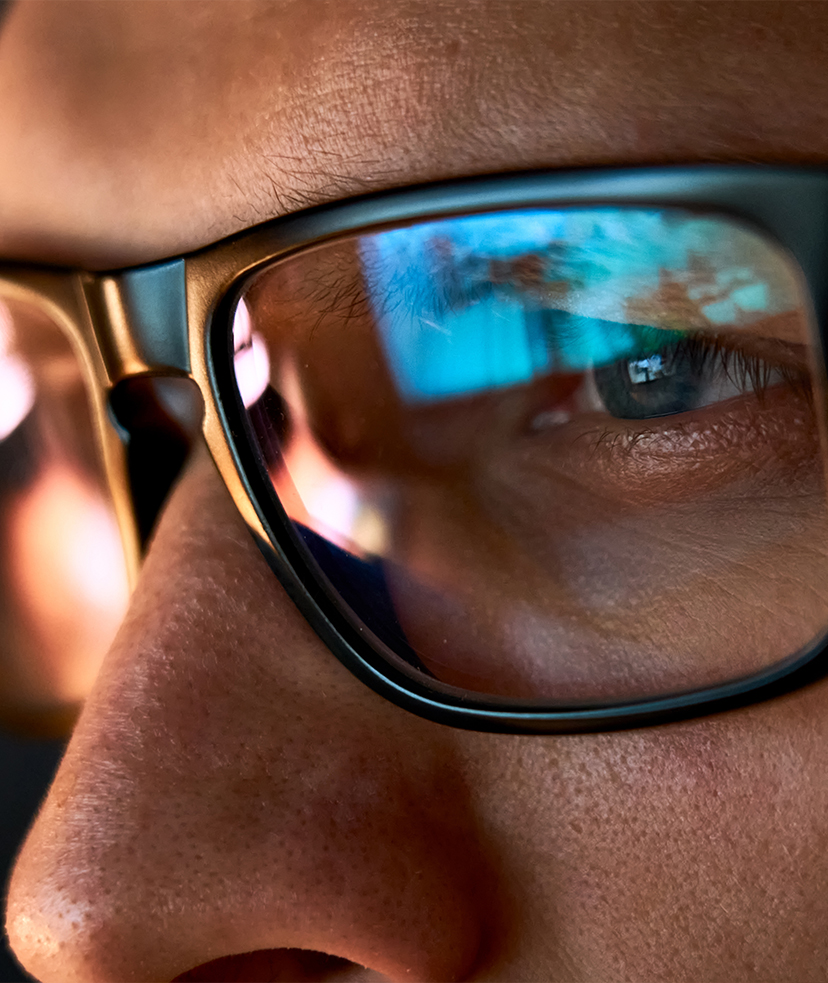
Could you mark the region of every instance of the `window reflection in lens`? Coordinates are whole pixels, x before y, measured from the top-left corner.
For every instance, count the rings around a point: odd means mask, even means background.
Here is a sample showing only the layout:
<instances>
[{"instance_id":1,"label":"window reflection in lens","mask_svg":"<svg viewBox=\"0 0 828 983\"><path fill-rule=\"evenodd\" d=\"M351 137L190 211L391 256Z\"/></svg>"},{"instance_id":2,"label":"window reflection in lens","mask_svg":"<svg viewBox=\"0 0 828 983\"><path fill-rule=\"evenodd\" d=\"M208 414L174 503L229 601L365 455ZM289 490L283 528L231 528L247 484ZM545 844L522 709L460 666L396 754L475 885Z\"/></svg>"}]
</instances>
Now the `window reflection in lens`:
<instances>
[{"instance_id":1,"label":"window reflection in lens","mask_svg":"<svg viewBox=\"0 0 828 983\"><path fill-rule=\"evenodd\" d=\"M828 599L812 585L826 582L828 520L819 427L813 407L809 304L790 258L762 235L733 221L670 210L604 208L538 211L446 220L330 243L276 265L251 283L243 299L251 333L267 351L270 386L248 412L277 493L322 567L368 626L398 651L400 637L432 675L447 684L496 695L567 700L631 698L720 683L767 667L794 654L826 629ZM383 590L367 604L348 582L369 575Z\"/></svg>"},{"instance_id":2,"label":"window reflection in lens","mask_svg":"<svg viewBox=\"0 0 828 983\"><path fill-rule=\"evenodd\" d=\"M0 304L0 375L19 379L20 385L0 387L0 417L9 424L0 438L0 613L2 648L0 655L0 716L6 725L34 732L62 727L89 690L122 617L127 599L126 571L117 526L104 485L81 370L68 341L50 321L22 304Z\"/></svg>"}]
</instances>

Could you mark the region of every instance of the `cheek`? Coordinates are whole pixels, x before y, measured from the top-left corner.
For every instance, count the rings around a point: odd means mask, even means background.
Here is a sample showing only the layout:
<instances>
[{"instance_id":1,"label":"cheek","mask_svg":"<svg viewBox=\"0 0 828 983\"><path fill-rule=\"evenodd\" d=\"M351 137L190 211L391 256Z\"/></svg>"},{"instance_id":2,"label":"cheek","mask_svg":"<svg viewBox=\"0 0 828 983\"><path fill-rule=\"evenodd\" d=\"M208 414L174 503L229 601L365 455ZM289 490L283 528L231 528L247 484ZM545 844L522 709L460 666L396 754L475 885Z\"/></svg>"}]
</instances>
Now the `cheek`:
<instances>
[{"instance_id":1,"label":"cheek","mask_svg":"<svg viewBox=\"0 0 828 983\"><path fill-rule=\"evenodd\" d=\"M442 680L477 691L523 697L619 699L718 684L764 669L810 644L823 631L828 617L828 553L825 549L826 509L821 478L781 496L729 498L689 507L638 508L615 506L583 494L578 498L562 488L554 499L512 476L474 501L447 485L419 494L408 509L395 563L387 565L389 585L401 625L422 661Z\"/></svg>"},{"instance_id":2,"label":"cheek","mask_svg":"<svg viewBox=\"0 0 828 983\"><path fill-rule=\"evenodd\" d=\"M828 901L824 891L828 870L828 726L824 722L828 687L823 685L779 702L697 722L636 732L545 740L519 739L499 743L497 757L471 763L475 788L483 790L479 807L487 833L497 842L514 919L510 930L525 952L552 953L553 941L563 966L585 966L584 978L670 979L823 979L828 965Z\"/></svg>"}]
</instances>

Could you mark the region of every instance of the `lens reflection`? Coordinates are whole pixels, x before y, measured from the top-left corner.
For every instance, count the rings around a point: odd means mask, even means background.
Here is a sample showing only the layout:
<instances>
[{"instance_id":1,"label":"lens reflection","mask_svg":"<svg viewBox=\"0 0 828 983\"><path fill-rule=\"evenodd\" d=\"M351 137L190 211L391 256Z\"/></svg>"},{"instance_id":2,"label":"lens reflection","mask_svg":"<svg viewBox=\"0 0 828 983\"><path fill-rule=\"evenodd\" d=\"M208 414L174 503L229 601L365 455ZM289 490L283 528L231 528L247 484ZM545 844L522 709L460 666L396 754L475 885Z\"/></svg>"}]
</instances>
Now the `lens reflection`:
<instances>
[{"instance_id":1,"label":"lens reflection","mask_svg":"<svg viewBox=\"0 0 828 983\"><path fill-rule=\"evenodd\" d=\"M116 521L105 489L81 369L68 340L50 320L22 303L0 303L0 589L0 717L7 725L34 731L46 729L86 696L125 610L128 589L125 565Z\"/></svg>"},{"instance_id":2,"label":"lens reflection","mask_svg":"<svg viewBox=\"0 0 828 983\"><path fill-rule=\"evenodd\" d=\"M823 460L813 398L810 305L789 256L758 232L729 219L669 209L576 208L498 213L430 222L332 242L275 264L250 283L236 313L236 372L255 443L300 539L359 620L401 658L442 683L492 695L561 701L631 699L722 683L773 665L811 643L827 626L828 527Z\"/></svg>"}]
</instances>

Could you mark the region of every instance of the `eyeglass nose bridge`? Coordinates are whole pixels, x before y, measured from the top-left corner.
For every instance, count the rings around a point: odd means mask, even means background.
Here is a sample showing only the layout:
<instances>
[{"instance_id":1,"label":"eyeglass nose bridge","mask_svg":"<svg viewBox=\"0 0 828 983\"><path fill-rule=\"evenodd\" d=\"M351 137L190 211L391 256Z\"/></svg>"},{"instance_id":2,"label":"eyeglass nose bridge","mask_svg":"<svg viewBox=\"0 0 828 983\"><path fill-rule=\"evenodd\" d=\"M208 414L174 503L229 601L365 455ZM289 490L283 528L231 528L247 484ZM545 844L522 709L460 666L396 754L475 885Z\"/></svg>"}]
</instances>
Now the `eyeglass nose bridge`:
<instances>
[{"instance_id":1,"label":"eyeglass nose bridge","mask_svg":"<svg viewBox=\"0 0 828 983\"><path fill-rule=\"evenodd\" d=\"M83 289L96 331L98 345L109 387L127 378L150 374L191 376L186 299L185 262L180 259L164 263L116 274L84 278Z\"/></svg>"}]
</instances>

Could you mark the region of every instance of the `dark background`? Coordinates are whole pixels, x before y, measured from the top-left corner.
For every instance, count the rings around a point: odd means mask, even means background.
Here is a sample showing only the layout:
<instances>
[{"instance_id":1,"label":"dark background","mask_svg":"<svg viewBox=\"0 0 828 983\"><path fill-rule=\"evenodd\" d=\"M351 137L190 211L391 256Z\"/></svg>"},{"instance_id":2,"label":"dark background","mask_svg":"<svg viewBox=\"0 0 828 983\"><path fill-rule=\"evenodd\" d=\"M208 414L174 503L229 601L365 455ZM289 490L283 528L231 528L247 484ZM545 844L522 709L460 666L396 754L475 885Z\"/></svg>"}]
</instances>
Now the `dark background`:
<instances>
[{"instance_id":1,"label":"dark background","mask_svg":"<svg viewBox=\"0 0 828 983\"><path fill-rule=\"evenodd\" d=\"M3 885L4 911L7 884L15 856L43 798L65 748L65 742L58 740L33 740L15 737L0 730L0 875ZM33 979L21 967L9 950L4 931L0 951L0 982L5 983L16 983ZM2 0L0 0L0 16L2 9Z\"/></svg>"}]
</instances>

